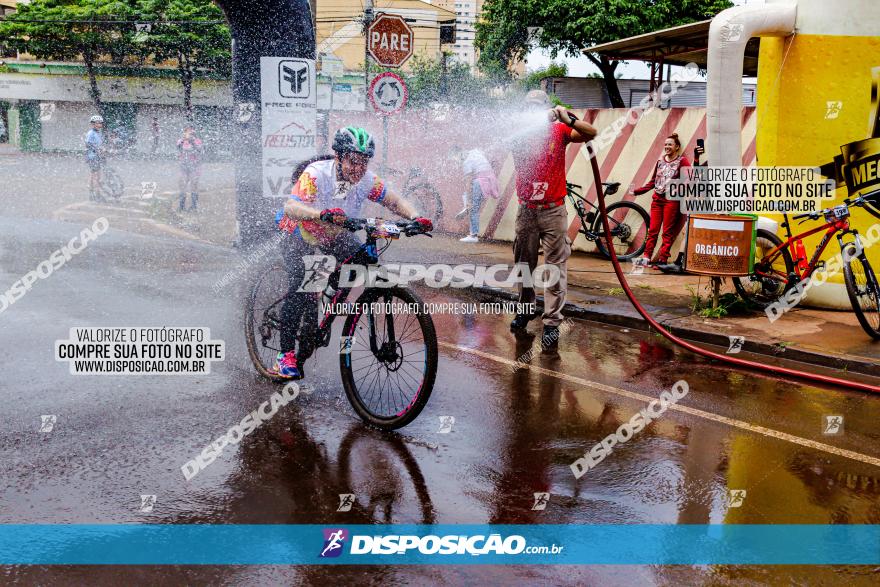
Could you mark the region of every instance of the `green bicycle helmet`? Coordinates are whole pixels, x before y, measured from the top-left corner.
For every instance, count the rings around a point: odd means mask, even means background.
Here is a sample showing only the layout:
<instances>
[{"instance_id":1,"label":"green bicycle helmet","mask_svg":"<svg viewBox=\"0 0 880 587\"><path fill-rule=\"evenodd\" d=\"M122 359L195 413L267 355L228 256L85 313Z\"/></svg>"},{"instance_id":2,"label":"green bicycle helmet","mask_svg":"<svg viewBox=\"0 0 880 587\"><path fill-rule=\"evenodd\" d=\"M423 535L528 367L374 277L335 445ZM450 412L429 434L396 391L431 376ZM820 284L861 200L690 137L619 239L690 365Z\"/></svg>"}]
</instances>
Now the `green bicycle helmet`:
<instances>
[{"instance_id":1,"label":"green bicycle helmet","mask_svg":"<svg viewBox=\"0 0 880 587\"><path fill-rule=\"evenodd\" d=\"M372 136L364 129L359 127L349 126L338 130L335 135L332 148L340 156L350 152L361 153L371 158L375 155L375 142Z\"/></svg>"}]
</instances>

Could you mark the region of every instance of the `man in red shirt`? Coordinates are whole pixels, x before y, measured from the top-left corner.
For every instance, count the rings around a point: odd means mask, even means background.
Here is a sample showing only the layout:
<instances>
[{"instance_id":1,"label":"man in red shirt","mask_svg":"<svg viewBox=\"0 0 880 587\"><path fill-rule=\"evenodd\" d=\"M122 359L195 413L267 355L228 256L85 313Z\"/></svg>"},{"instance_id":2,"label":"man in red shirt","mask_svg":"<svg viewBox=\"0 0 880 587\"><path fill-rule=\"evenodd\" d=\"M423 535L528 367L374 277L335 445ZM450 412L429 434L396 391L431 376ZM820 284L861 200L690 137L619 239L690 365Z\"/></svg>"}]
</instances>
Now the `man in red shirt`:
<instances>
[{"instance_id":1,"label":"man in red shirt","mask_svg":"<svg viewBox=\"0 0 880 587\"><path fill-rule=\"evenodd\" d=\"M566 175L565 158L567 146L571 143L583 143L595 137L597 130L562 106L551 108L547 94L539 89L527 93L526 103L530 109L547 109L548 123L512 149L517 174L516 188L519 205L515 226L514 257L515 263L526 263L532 275L538 263L539 244L543 246L545 264L558 266L560 281L545 288L542 343L545 348L556 346L567 287L567 260L571 252L571 242L566 235L569 223L565 205L566 187ZM536 315L518 314L511 324L511 331L522 331ZM535 289L520 284L519 303L528 304L535 302Z\"/></svg>"}]
</instances>

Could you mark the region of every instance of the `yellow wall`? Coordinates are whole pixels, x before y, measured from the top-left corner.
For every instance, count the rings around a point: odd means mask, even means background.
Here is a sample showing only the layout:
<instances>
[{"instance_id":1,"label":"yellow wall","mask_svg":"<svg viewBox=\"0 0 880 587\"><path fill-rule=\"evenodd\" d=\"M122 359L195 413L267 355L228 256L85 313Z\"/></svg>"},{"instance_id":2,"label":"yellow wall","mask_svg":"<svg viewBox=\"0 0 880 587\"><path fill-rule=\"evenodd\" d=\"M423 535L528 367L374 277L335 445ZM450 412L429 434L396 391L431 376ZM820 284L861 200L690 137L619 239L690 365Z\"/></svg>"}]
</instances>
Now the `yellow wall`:
<instances>
[{"instance_id":1,"label":"yellow wall","mask_svg":"<svg viewBox=\"0 0 880 587\"><path fill-rule=\"evenodd\" d=\"M762 38L759 58L757 118L757 153L759 166L821 166L832 162L844 145L869 138L871 133L869 121L877 102L872 103L873 69L880 65L880 4L874 0L838 0L833 4L823 0L798 0L798 34L787 38ZM842 275L837 275L829 284L809 289L807 300L816 305L846 309L850 308L842 283ZM879 220L863 210L853 209L852 224L862 234ZM838 204L848 195L846 186L840 186L833 203L825 201L824 206ZM880 265L880 250L867 250L868 257L874 267ZM824 256L825 260L840 252L836 240L830 243ZM821 238L821 234L806 240L808 256ZM829 103L842 105L839 109L830 107ZM802 224L800 229L816 224Z\"/></svg>"},{"instance_id":2,"label":"yellow wall","mask_svg":"<svg viewBox=\"0 0 880 587\"><path fill-rule=\"evenodd\" d=\"M363 70L365 43L361 25L353 20L363 14L363 0L318 0L316 13L318 52L331 53L342 60L346 70L354 71ZM440 58L440 30L437 22L455 20L455 14L438 6L417 0L376 0L374 11L400 15L407 19L414 18L415 22L409 23L415 34L414 55L434 59ZM402 67L405 71L411 64L411 59Z\"/></svg>"}]
</instances>

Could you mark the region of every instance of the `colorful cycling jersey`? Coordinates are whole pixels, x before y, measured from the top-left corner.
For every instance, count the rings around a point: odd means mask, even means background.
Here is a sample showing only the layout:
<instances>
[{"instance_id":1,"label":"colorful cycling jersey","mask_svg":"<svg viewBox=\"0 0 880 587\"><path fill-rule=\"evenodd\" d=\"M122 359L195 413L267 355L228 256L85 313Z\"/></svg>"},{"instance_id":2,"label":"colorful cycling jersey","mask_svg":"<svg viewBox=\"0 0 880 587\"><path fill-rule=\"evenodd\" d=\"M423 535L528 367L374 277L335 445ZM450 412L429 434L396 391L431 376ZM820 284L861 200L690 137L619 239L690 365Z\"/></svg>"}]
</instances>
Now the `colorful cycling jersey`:
<instances>
[{"instance_id":1,"label":"colorful cycling jersey","mask_svg":"<svg viewBox=\"0 0 880 587\"><path fill-rule=\"evenodd\" d=\"M98 159L100 156L100 149L103 144L103 134L95 129L90 129L85 136L84 140L86 149L86 158L90 160Z\"/></svg>"},{"instance_id":2,"label":"colorful cycling jersey","mask_svg":"<svg viewBox=\"0 0 880 587\"><path fill-rule=\"evenodd\" d=\"M381 203L386 194L386 188L383 181L374 173L368 170L360 182L355 185L338 178L337 167L335 159L316 161L307 167L293 186L290 198L316 209L342 208L348 216L358 217L365 200ZM336 232L329 234L324 228L324 223L312 220L294 220L285 215L283 208L276 213L276 223L280 229L297 235L310 244L331 242L335 237Z\"/></svg>"}]
</instances>

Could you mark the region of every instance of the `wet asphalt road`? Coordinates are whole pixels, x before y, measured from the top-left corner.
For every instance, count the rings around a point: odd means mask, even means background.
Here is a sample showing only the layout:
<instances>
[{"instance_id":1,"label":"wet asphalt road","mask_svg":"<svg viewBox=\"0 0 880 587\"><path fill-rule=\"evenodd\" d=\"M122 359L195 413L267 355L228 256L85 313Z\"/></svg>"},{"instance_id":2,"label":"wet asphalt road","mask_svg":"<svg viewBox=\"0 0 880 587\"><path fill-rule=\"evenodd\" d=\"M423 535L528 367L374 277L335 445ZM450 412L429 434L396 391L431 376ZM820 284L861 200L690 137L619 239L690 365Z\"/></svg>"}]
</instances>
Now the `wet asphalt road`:
<instances>
[{"instance_id":1,"label":"wet asphalt road","mask_svg":"<svg viewBox=\"0 0 880 587\"><path fill-rule=\"evenodd\" d=\"M435 315L441 346L439 373L432 398L418 420L396 434L379 434L363 427L343 396L336 354L325 349L307 365L307 381L315 387L188 482L179 467L279 388L255 375L244 348L241 293L246 275L216 293L212 287L239 259L232 250L176 240L135 235L112 229L0 315L0 493L0 523L651 523L880 524L880 397L802 385L723 368L673 348L656 336L575 320L561 341L558 355L536 354L529 368L514 370L510 365L538 341L509 335L506 315ZM535 584L875 584L880 570L862 567L432 567L263 567L2 568L0 583L48 584L327 584ZM67 338L71 326L205 326L226 343L227 359L205 376L74 376L54 356L54 340ZM4 217L0 219L0 283L4 289L81 230L82 225ZM642 407L680 378L688 382L691 392L679 403L689 410L671 410L577 482L568 466ZM823 435L825 415L843 415L843 435ZM355 493L357 501L350 513L336 512L340 493ZM552 494L545 511L532 511L534 492ZM52 433L38 431L42 414L58 415ZM729 490L747 490L741 507L729 508ZM140 512L142 493L158 496L152 513ZM422 289L427 301L470 301ZM440 416L455 416L453 431L440 434Z\"/></svg>"}]
</instances>

